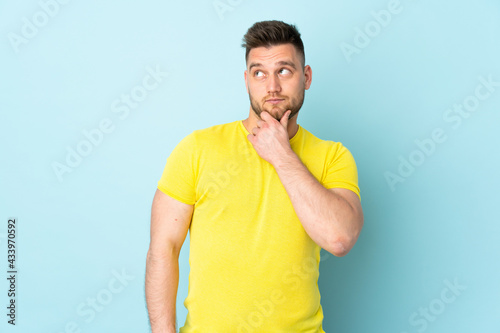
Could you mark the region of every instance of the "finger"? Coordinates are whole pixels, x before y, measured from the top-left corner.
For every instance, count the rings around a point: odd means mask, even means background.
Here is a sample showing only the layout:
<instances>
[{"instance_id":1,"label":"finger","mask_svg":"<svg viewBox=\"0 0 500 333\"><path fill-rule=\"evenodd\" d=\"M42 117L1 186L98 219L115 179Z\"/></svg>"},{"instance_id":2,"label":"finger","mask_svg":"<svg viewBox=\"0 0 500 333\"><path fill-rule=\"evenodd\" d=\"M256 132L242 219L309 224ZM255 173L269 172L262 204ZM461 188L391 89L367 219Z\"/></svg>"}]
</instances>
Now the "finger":
<instances>
[{"instance_id":1,"label":"finger","mask_svg":"<svg viewBox=\"0 0 500 333\"><path fill-rule=\"evenodd\" d=\"M268 122L271 118L274 119L267 111L262 111L261 114L261 119L266 122Z\"/></svg>"},{"instance_id":2,"label":"finger","mask_svg":"<svg viewBox=\"0 0 500 333\"><path fill-rule=\"evenodd\" d=\"M255 135L249 134L248 133L247 138L251 143L252 141L252 140L254 136Z\"/></svg>"},{"instance_id":3,"label":"finger","mask_svg":"<svg viewBox=\"0 0 500 333\"><path fill-rule=\"evenodd\" d=\"M259 119L260 120L257 120L256 124L258 128L259 126L259 129L262 125L263 121Z\"/></svg>"},{"instance_id":4,"label":"finger","mask_svg":"<svg viewBox=\"0 0 500 333\"><path fill-rule=\"evenodd\" d=\"M280 118L280 122L286 129L287 127L288 122L289 118L290 113L291 115L291 110L287 110L283 115L281 119Z\"/></svg>"},{"instance_id":5,"label":"finger","mask_svg":"<svg viewBox=\"0 0 500 333\"><path fill-rule=\"evenodd\" d=\"M257 135L260 130L258 127L253 127L251 131L253 135Z\"/></svg>"}]
</instances>

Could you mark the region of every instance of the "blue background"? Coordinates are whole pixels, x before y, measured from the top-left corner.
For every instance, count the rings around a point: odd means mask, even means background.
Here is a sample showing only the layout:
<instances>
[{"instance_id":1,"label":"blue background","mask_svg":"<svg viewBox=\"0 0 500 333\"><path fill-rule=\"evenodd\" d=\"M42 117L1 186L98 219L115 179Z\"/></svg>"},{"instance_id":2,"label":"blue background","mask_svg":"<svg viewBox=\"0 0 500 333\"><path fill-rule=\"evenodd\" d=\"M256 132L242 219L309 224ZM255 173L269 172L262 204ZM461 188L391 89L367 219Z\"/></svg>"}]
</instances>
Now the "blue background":
<instances>
[{"instance_id":1,"label":"blue background","mask_svg":"<svg viewBox=\"0 0 500 333\"><path fill-rule=\"evenodd\" d=\"M366 223L357 244L347 257L337 258L323 251L319 280L325 332L500 332L500 268L500 226L498 222L500 87L478 89L487 96L470 115L451 122L447 110L474 95L481 79L500 82L500 2L491 0L441 2L401 0L384 27L375 20L375 14L390 7L390 1L273 1L202 1L80 2L42 6L38 1L0 2L0 74L1 146L0 239L2 273L7 271L6 252L7 218L17 217L18 275L17 326L7 325L7 280L0 281L1 332L71 332L118 332L147 332L149 328L144 294L145 257L149 243L150 209L155 188L169 153L182 138L193 130L248 117L249 103L243 80L244 50L240 47L242 35L256 21L277 19L298 25L306 48L306 63L312 66L313 80L297 122L320 138L342 142L355 155ZM76 166L58 178L52 164L64 164L68 152L86 140L82 132L96 129L104 118L113 126ZM114 112L122 94L139 93L149 69L167 72L128 115ZM181 252L177 311L179 328L187 314L182 302L187 295L189 236ZM428 140L437 128L447 137L428 154L419 153L415 140ZM412 155L419 165L402 177L397 168ZM85 303L99 295L105 304L95 312ZM364 41L357 29L371 34L352 55L344 50ZM404 179L391 187L386 178L388 171ZM39 25L30 31L24 18ZM225 11L215 9L217 3L226 4ZM429 307L429 318L418 313ZM454 294L447 284L459 284ZM123 274L121 285L114 275Z\"/></svg>"}]
</instances>

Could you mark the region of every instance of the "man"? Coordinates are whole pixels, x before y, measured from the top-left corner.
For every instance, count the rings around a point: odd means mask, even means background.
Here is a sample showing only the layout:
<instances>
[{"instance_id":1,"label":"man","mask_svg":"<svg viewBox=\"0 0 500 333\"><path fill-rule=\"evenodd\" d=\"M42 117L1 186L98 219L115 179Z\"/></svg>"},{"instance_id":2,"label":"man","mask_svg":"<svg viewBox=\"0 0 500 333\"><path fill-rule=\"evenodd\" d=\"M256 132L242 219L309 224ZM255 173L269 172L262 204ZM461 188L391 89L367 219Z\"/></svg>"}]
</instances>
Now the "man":
<instances>
[{"instance_id":1,"label":"man","mask_svg":"<svg viewBox=\"0 0 500 333\"><path fill-rule=\"evenodd\" d=\"M151 221L151 242L147 257L146 280L146 298L153 333L175 332L175 307L178 283L178 256L186 235L190 231L190 267L188 295L184 303L188 311L186 322L179 332L324 332L322 326L323 315L318 285L320 249L324 249L337 256L343 256L349 252L358 238L363 222L355 162L351 154L341 143L320 140L297 124L297 116L303 102L305 91L311 86L312 72L310 66L306 66L303 44L296 27L277 20L254 23L244 37L247 69L244 74L251 109L247 119L194 131L179 143L168 158L153 201Z\"/></svg>"}]
</instances>

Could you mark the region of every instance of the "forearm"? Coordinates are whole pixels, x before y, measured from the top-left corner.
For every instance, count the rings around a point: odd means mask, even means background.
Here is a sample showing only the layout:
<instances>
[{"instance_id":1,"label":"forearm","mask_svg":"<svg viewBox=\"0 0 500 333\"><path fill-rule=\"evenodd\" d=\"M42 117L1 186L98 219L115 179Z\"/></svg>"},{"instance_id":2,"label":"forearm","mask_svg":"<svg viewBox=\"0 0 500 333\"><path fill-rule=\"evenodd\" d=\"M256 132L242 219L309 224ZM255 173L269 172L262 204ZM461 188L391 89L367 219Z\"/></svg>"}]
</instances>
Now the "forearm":
<instances>
[{"instance_id":1,"label":"forearm","mask_svg":"<svg viewBox=\"0 0 500 333\"><path fill-rule=\"evenodd\" d=\"M146 299L152 333L176 333L176 300L179 277L178 253L172 251L165 254L160 255L148 252L146 266L146 278L145 285Z\"/></svg>"},{"instance_id":2,"label":"forearm","mask_svg":"<svg viewBox=\"0 0 500 333\"><path fill-rule=\"evenodd\" d=\"M325 188L309 171L294 152L290 151L275 163L274 167L290 199L295 211L305 230L308 234L319 246L335 255L341 256L347 253L353 245L359 234L359 229L357 224L354 220L355 213L353 207L342 197Z\"/></svg>"}]
</instances>

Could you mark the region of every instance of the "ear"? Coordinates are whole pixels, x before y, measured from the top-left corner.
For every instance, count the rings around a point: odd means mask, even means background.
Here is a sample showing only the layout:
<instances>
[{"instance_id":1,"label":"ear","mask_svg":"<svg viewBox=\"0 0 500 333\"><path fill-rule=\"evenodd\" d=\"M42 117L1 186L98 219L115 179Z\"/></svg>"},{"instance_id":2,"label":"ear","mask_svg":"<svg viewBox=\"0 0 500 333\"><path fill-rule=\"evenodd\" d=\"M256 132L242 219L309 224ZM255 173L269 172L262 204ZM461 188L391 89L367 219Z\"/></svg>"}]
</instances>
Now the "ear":
<instances>
[{"instance_id":1,"label":"ear","mask_svg":"<svg viewBox=\"0 0 500 333\"><path fill-rule=\"evenodd\" d=\"M248 86L247 70L244 71L245 84L247 92L248 93L249 93Z\"/></svg>"},{"instance_id":2,"label":"ear","mask_svg":"<svg viewBox=\"0 0 500 333\"><path fill-rule=\"evenodd\" d=\"M308 65L304 67L305 83L305 88L307 91L310 87L312 82L312 70L310 66Z\"/></svg>"}]
</instances>

